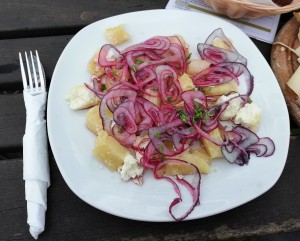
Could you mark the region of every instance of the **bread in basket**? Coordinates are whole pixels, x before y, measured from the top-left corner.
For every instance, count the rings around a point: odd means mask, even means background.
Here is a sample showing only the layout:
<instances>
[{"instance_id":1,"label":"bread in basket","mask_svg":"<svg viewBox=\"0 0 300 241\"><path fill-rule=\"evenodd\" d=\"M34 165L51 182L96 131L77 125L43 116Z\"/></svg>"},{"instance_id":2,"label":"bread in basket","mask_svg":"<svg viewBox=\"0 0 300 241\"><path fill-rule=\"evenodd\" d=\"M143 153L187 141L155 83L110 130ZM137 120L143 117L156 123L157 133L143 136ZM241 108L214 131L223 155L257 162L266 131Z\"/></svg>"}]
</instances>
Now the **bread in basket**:
<instances>
[{"instance_id":1,"label":"bread in basket","mask_svg":"<svg viewBox=\"0 0 300 241\"><path fill-rule=\"evenodd\" d=\"M300 0L293 0L290 4L283 7L277 6L270 6L258 4L251 3L244 0L204 0L207 4L213 8L216 12L221 14L226 15L232 18L243 18L241 17L250 18L257 18L265 16L269 16L281 14L300 9Z\"/></svg>"}]
</instances>

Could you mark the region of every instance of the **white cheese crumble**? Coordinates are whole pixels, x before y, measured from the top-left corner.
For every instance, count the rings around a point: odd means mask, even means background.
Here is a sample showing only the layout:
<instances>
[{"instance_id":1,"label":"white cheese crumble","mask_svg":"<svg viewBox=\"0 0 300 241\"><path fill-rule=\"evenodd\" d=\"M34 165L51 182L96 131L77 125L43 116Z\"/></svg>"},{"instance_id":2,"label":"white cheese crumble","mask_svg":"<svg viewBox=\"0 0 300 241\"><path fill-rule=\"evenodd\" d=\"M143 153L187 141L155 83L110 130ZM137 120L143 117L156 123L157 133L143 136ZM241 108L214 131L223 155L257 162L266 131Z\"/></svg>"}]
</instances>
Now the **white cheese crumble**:
<instances>
[{"instance_id":1,"label":"white cheese crumble","mask_svg":"<svg viewBox=\"0 0 300 241\"><path fill-rule=\"evenodd\" d=\"M218 104L225 102L234 97L237 97L229 101L229 103L225 110L222 113L220 117L221 120L229 120L234 118L237 114L243 102L243 100L239 97L236 96L240 95L238 93L234 93L227 96L226 95L222 95L217 101L217 105Z\"/></svg>"},{"instance_id":2,"label":"white cheese crumble","mask_svg":"<svg viewBox=\"0 0 300 241\"><path fill-rule=\"evenodd\" d=\"M239 110L234 120L235 125L236 124L240 124L245 127L249 128L253 131L255 131L257 128L261 120L262 114L262 110L256 104L252 102L251 104L247 103L245 106L240 109Z\"/></svg>"},{"instance_id":3,"label":"white cheese crumble","mask_svg":"<svg viewBox=\"0 0 300 241\"><path fill-rule=\"evenodd\" d=\"M143 168L139 163L139 161L133 156L129 154L129 155L126 156L124 160L124 164L118 169L118 171L121 175L121 178L125 181L127 181L131 179L131 178L135 178L142 175L144 169Z\"/></svg>"},{"instance_id":4,"label":"white cheese crumble","mask_svg":"<svg viewBox=\"0 0 300 241\"><path fill-rule=\"evenodd\" d=\"M83 109L91 107L96 105L100 103L100 101L98 97L84 85L80 85L72 88L70 92L65 98L69 103L69 105L70 109L75 110Z\"/></svg>"}]
</instances>

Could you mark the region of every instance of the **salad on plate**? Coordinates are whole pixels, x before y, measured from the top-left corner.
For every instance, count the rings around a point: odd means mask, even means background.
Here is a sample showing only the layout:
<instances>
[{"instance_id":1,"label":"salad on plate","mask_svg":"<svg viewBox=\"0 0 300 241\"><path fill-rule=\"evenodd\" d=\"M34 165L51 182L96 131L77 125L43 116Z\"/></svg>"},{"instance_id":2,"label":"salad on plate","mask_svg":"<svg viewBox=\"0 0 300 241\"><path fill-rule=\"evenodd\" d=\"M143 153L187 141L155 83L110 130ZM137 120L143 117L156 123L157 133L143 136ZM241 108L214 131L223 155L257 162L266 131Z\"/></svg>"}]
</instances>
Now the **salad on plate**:
<instances>
[{"instance_id":1,"label":"salad on plate","mask_svg":"<svg viewBox=\"0 0 300 241\"><path fill-rule=\"evenodd\" d=\"M197 45L199 57L191 56L188 45L182 36L156 36L121 50L112 44L105 44L97 51L87 65L92 77L83 84L72 89L67 97L71 109L76 110L89 108L86 117L86 127L97 136L93 153L109 170L119 172L124 181L132 180L137 184L142 185L144 172L152 172L155 179L162 179L172 184L177 196L169 205L169 214L177 221L185 219L200 202L200 191L201 175L210 173L210 164L214 159L222 158L232 164L243 166L248 164L252 155L259 157L270 157L275 151L274 141L267 137L259 137L255 132L259 127L263 110L252 101L251 96L254 86L254 78L247 66L247 59L240 54L220 28L213 31L204 42ZM181 190L183 186L191 195L191 205L180 215L175 214L174 207L184 199Z\"/></svg>"}]
</instances>

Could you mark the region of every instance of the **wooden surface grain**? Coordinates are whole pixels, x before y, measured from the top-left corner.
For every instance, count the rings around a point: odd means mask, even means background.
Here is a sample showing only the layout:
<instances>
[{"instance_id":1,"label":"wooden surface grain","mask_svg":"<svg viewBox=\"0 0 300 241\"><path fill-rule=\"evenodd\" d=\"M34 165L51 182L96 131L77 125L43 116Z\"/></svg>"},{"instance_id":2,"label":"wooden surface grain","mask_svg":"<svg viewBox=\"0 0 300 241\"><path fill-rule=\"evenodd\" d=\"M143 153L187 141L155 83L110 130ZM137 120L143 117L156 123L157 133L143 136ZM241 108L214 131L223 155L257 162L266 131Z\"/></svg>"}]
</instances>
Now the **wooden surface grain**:
<instances>
[{"instance_id":1,"label":"wooden surface grain","mask_svg":"<svg viewBox=\"0 0 300 241\"><path fill-rule=\"evenodd\" d=\"M71 35L65 35L61 36L43 37L30 38L10 39L0 40L0 90L13 92L14 91L23 89L21 78L21 71L20 73L18 54L20 52L32 50L38 50L42 62L44 67L48 86L49 86L52 74L57 61L61 53L67 44L73 36Z\"/></svg>"},{"instance_id":2,"label":"wooden surface grain","mask_svg":"<svg viewBox=\"0 0 300 241\"><path fill-rule=\"evenodd\" d=\"M26 0L1 1L0 13L0 140L0 240L33 240L28 231L28 226L26 222L26 203L24 197L24 182L22 178L22 138L24 133L26 114L23 99L21 77L19 67L18 52L33 49L38 50L45 69L48 82L48 86L56 63L63 49L74 35L82 28L88 24L107 17L128 12L152 9L164 8L168 1L164 0L145 1L137 0L118 1L98 0ZM291 135L289 152L285 169L277 183L263 195L248 203L229 211L210 217L202 219L177 223L167 223L139 222L110 215L90 206L78 198L69 188L61 176L55 161L50 153L51 184L48 194L48 207L45 232L41 234L39 240L110 240L134 241L183 240L189 241L204 240L217 240L262 241L273 240L277 241L288 240L295 241L300 239L300 181L299 174L300 170L299 157L300 135ZM268 62L271 51L271 45L253 40ZM290 18L291 14L282 15L279 28Z\"/></svg>"},{"instance_id":3,"label":"wooden surface grain","mask_svg":"<svg viewBox=\"0 0 300 241\"><path fill-rule=\"evenodd\" d=\"M4 39L27 37L29 32L31 36L36 36L63 35L73 33L86 25L101 19L120 14L136 11L165 8L168 0L153 0L149 1L129 0L124 1L120 0L100 0L96 1L86 0L44 0L40 1L36 0L11 0L6 2L2 1L0 11L1 15L0 28L0 38Z\"/></svg>"},{"instance_id":4,"label":"wooden surface grain","mask_svg":"<svg viewBox=\"0 0 300 241\"><path fill-rule=\"evenodd\" d=\"M0 137L1 135L0 142L0 152L16 151L20 151L22 148L22 136L24 135L26 114L24 103L23 96L22 94L0 94L0 104L1 108L0 115Z\"/></svg>"}]
</instances>

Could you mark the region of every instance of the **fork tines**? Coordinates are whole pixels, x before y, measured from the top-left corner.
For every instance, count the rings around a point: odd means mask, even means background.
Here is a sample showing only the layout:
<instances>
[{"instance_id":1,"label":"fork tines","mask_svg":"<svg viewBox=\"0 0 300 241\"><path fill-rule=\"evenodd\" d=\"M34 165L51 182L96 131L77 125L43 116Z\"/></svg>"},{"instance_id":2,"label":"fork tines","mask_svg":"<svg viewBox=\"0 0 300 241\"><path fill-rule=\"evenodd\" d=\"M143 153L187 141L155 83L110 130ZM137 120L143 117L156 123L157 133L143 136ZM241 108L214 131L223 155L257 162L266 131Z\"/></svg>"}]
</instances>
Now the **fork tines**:
<instances>
[{"instance_id":1,"label":"fork tines","mask_svg":"<svg viewBox=\"0 0 300 241\"><path fill-rule=\"evenodd\" d=\"M37 50L34 55L31 50L29 53L29 58L26 51L25 53L25 57L27 69L28 81L27 79L22 57L21 53L19 53L19 57L21 70L22 77L24 90L25 90L32 94L38 94L42 92L45 92L45 82L44 73L39 57Z\"/></svg>"}]
</instances>

